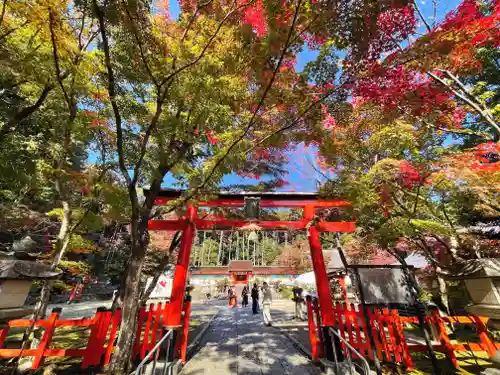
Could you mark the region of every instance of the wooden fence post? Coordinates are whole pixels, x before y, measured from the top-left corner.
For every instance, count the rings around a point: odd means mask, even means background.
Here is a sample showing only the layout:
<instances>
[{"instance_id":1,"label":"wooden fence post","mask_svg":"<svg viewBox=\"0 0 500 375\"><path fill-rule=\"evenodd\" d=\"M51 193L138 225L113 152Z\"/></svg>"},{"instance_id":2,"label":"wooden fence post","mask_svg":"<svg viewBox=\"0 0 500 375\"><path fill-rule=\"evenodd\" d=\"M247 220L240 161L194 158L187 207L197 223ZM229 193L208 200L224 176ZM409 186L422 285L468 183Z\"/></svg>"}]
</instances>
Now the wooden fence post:
<instances>
[{"instance_id":1,"label":"wooden fence post","mask_svg":"<svg viewBox=\"0 0 500 375\"><path fill-rule=\"evenodd\" d=\"M354 343L351 343L359 352L364 359L365 356L364 345L362 339L360 327L360 320L358 312L356 308L355 304L351 304L351 308L352 318L354 325L357 345L354 345ZM369 353L369 349L368 347L368 351Z\"/></svg>"},{"instance_id":2,"label":"wooden fence post","mask_svg":"<svg viewBox=\"0 0 500 375\"><path fill-rule=\"evenodd\" d=\"M40 365L43 365L44 357L44 353L46 349L50 344L52 339L55 328L56 322L62 310L61 308L54 308L47 321L46 322L46 327L38 347L36 351L32 365L32 369L38 369Z\"/></svg>"},{"instance_id":3,"label":"wooden fence post","mask_svg":"<svg viewBox=\"0 0 500 375\"><path fill-rule=\"evenodd\" d=\"M99 348L100 337L102 328L103 320L105 317L105 308L99 307L96 312L93 322L91 326L91 330L88 341L87 346L83 358L81 368L84 369L90 366L98 364L100 360L99 358L101 352Z\"/></svg>"},{"instance_id":4,"label":"wooden fence post","mask_svg":"<svg viewBox=\"0 0 500 375\"><path fill-rule=\"evenodd\" d=\"M353 340L354 342L353 335L352 324L351 320L350 307L347 303L341 303L345 316L345 321L347 333L347 340L352 346Z\"/></svg>"},{"instance_id":5,"label":"wooden fence post","mask_svg":"<svg viewBox=\"0 0 500 375\"><path fill-rule=\"evenodd\" d=\"M314 314L312 306L311 298L312 297L308 295L306 298L306 303L308 319L309 336L311 347L311 352L312 358L315 362L319 359L317 347L317 338L315 326L314 321Z\"/></svg>"},{"instance_id":6,"label":"wooden fence post","mask_svg":"<svg viewBox=\"0 0 500 375\"><path fill-rule=\"evenodd\" d=\"M140 356L141 360L144 359L149 346L149 339L151 327L155 304L151 303L148 310L147 315L146 325L145 327L143 339L140 352Z\"/></svg>"},{"instance_id":7,"label":"wooden fence post","mask_svg":"<svg viewBox=\"0 0 500 375\"><path fill-rule=\"evenodd\" d=\"M106 347L105 344L107 335L110 325L112 317L112 311L104 311L103 316L98 333L95 344L96 348L96 352L94 355L94 361L91 365L99 365L99 364L103 365L105 360Z\"/></svg>"},{"instance_id":8,"label":"wooden fence post","mask_svg":"<svg viewBox=\"0 0 500 375\"><path fill-rule=\"evenodd\" d=\"M3 344L6 338L10 327L8 325L2 329L0 335L0 349L2 349L3 348Z\"/></svg>"},{"instance_id":9,"label":"wooden fence post","mask_svg":"<svg viewBox=\"0 0 500 375\"><path fill-rule=\"evenodd\" d=\"M345 310L343 310L343 306L341 303L337 303L334 307L335 311L338 315L337 314L338 318L337 320L339 333L342 338L346 339L344 317L345 319ZM344 343L341 340L340 344L342 353L345 355L347 354L347 349Z\"/></svg>"},{"instance_id":10,"label":"wooden fence post","mask_svg":"<svg viewBox=\"0 0 500 375\"><path fill-rule=\"evenodd\" d=\"M397 339L398 347L401 348L403 360L408 370L413 370L413 365L412 360L406 340L404 333L403 324L399 315L398 310L394 309L392 312L396 328Z\"/></svg>"},{"instance_id":11,"label":"wooden fence post","mask_svg":"<svg viewBox=\"0 0 500 375\"><path fill-rule=\"evenodd\" d=\"M476 324L478 334L480 338L481 342L486 348L487 353L491 357L495 355L497 350L493 342L489 336L488 333L486 326L481 319L481 318L475 315L471 315L472 318Z\"/></svg>"},{"instance_id":12,"label":"wooden fence post","mask_svg":"<svg viewBox=\"0 0 500 375\"><path fill-rule=\"evenodd\" d=\"M386 308L382 308L382 318L387 326L388 335L386 339L387 341L387 345L391 355L393 355L396 362L400 364L401 360L400 351L396 343L396 339L394 329L394 325L392 315L389 314L389 310Z\"/></svg>"},{"instance_id":13,"label":"wooden fence post","mask_svg":"<svg viewBox=\"0 0 500 375\"><path fill-rule=\"evenodd\" d=\"M358 305L358 309L357 316L358 319L361 324L360 328L364 335L364 342L363 344L367 351L368 357L370 360L374 360L374 351L372 345L372 340L370 340L370 338L368 334L368 328L366 324L366 318L364 313L365 309L360 305Z\"/></svg>"},{"instance_id":14,"label":"wooden fence post","mask_svg":"<svg viewBox=\"0 0 500 375\"><path fill-rule=\"evenodd\" d=\"M387 361L391 361L392 359L390 347L389 347L386 334L384 323L384 319L380 312L379 308L374 308L374 316L375 320L377 323L378 329L380 336L381 344L383 352L385 352L385 356Z\"/></svg>"},{"instance_id":15,"label":"wooden fence post","mask_svg":"<svg viewBox=\"0 0 500 375\"><path fill-rule=\"evenodd\" d=\"M432 311L432 320L437 328L438 330L439 337L442 347L451 363L456 369L458 366L458 362L456 357L454 351L451 341L446 331L446 326L444 325L444 321L439 314L437 310Z\"/></svg>"},{"instance_id":16,"label":"wooden fence post","mask_svg":"<svg viewBox=\"0 0 500 375\"><path fill-rule=\"evenodd\" d=\"M168 327L167 326L167 320L169 312L170 307L170 303L165 302L162 313L162 328Z\"/></svg>"},{"instance_id":17,"label":"wooden fence post","mask_svg":"<svg viewBox=\"0 0 500 375\"><path fill-rule=\"evenodd\" d=\"M116 337L118 328L120 323L121 315L121 309L116 309L114 313L112 321L112 325L109 338L105 356L104 361L104 365L108 365L109 363L114 350L115 339Z\"/></svg>"},{"instance_id":18,"label":"wooden fence post","mask_svg":"<svg viewBox=\"0 0 500 375\"><path fill-rule=\"evenodd\" d=\"M314 298L312 302L313 304L313 309L315 314L316 320L316 325L315 325L317 333L317 348L318 356L322 358L325 354L325 341L323 336L323 332L321 328L321 317L318 299Z\"/></svg>"},{"instance_id":19,"label":"wooden fence post","mask_svg":"<svg viewBox=\"0 0 500 375\"><path fill-rule=\"evenodd\" d=\"M137 354L139 354L141 346L141 339L142 327L146 314L145 310L145 306L143 306L139 309L138 316L138 321L135 340L133 353L132 358L133 356L133 360Z\"/></svg>"},{"instance_id":20,"label":"wooden fence post","mask_svg":"<svg viewBox=\"0 0 500 375\"><path fill-rule=\"evenodd\" d=\"M149 348L148 350L152 350L153 348L156 344L156 339L158 330L160 326L159 325L162 314L162 304L160 301L156 306L154 317L154 323L152 331L151 339L150 343ZM161 333L160 336L161 338Z\"/></svg>"},{"instance_id":21,"label":"wooden fence post","mask_svg":"<svg viewBox=\"0 0 500 375\"><path fill-rule=\"evenodd\" d=\"M186 363L187 352L188 338L189 326L189 322L191 310L191 296L186 296L185 307L184 312L182 332L181 340L180 353L180 358L182 363Z\"/></svg>"},{"instance_id":22,"label":"wooden fence post","mask_svg":"<svg viewBox=\"0 0 500 375\"><path fill-rule=\"evenodd\" d=\"M382 346L379 339L379 331L378 326L377 328L375 324L376 320L375 317L374 312L372 312L370 308L367 308L367 310L369 321L370 327L367 327L367 331L370 330L375 348L374 347L374 352L376 352L376 357L379 361L383 360Z\"/></svg>"}]
</instances>

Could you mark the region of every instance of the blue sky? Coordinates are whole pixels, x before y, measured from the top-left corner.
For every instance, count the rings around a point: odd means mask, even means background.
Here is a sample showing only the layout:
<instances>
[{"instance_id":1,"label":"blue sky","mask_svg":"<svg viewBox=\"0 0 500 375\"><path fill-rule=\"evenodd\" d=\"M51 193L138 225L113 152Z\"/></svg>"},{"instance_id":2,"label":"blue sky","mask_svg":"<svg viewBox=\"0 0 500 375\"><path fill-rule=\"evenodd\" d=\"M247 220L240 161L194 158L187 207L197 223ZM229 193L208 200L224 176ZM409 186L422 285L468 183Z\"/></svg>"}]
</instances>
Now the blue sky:
<instances>
[{"instance_id":1,"label":"blue sky","mask_svg":"<svg viewBox=\"0 0 500 375\"><path fill-rule=\"evenodd\" d=\"M294 152L289 153L288 175L283 178L290 183L281 190L286 191L317 191L318 182L324 182L326 178L316 171L318 168L314 161L315 157L313 148L308 148L303 145L299 145ZM438 2L437 14L437 21L442 20L447 13L457 7L461 2L461 0L446 0ZM313 51L306 49L297 55L296 71L302 71L306 63L313 60L317 57L317 51ZM416 0L428 23L432 25L434 21L433 0ZM225 177L222 185L243 184L253 184L259 182L257 181L232 174ZM178 0L169 0L171 17L175 19L178 17L180 10ZM172 187L175 181L171 175L167 175L164 180L163 187ZM424 25L420 23L419 31L422 33L426 32ZM95 159L91 155L89 159Z\"/></svg>"}]
</instances>

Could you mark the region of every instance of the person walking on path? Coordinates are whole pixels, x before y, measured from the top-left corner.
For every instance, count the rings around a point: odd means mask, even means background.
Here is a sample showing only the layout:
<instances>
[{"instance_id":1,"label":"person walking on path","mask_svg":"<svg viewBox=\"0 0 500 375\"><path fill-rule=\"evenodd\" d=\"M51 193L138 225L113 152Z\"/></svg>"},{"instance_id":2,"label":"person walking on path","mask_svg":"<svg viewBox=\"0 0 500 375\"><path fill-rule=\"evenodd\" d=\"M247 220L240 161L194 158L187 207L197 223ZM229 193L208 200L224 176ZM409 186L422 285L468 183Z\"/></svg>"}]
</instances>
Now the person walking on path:
<instances>
[{"instance_id":1,"label":"person walking on path","mask_svg":"<svg viewBox=\"0 0 500 375\"><path fill-rule=\"evenodd\" d=\"M297 284L295 284L293 290L292 289L293 295L293 299L295 303L295 320L299 320L302 321L304 320L303 309L304 300L302 295L303 293L303 289Z\"/></svg>"},{"instance_id":2,"label":"person walking on path","mask_svg":"<svg viewBox=\"0 0 500 375\"><path fill-rule=\"evenodd\" d=\"M210 289L211 288L207 285L204 285L202 289L202 295L203 297L202 304L208 304L211 296Z\"/></svg>"},{"instance_id":3,"label":"person walking on path","mask_svg":"<svg viewBox=\"0 0 500 375\"><path fill-rule=\"evenodd\" d=\"M267 283L268 282L264 282L262 290L263 294L263 303L262 301L263 308L262 310L264 323L265 325L270 326L272 325L271 308L272 300L272 293L271 289Z\"/></svg>"},{"instance_id":4,"label":"person walking on path","mask_svg":"<svg viewBox=\"0 0 500 375\"><path fill-rule=\"evenodd\" d=\"M248 306L248 287L249 286L245 285L242 291L242 307L244 308Z\"/></svg>"},{"instance_id":5,"label":"person walking on path","mask_svg":"<svg viewBox=\"0 0 500 375\"><path fill-rule=\"evenodd\" d=\"M228 290L228 305L230 308L234 307L233 303L234 293L233 289L231 286Z\"/></svg>"},{"instance_id":6,"label":"person walking on path","mask_svg":"<svg viewBox=\"0 0 500 375\"><path fill-rule=\"evenodd\" d=\"M256 283L255 282L251 292L252 302L252 311L254 315L258 313L258 309L259 293L258 287Z\"/></svg>"}]
</instances>

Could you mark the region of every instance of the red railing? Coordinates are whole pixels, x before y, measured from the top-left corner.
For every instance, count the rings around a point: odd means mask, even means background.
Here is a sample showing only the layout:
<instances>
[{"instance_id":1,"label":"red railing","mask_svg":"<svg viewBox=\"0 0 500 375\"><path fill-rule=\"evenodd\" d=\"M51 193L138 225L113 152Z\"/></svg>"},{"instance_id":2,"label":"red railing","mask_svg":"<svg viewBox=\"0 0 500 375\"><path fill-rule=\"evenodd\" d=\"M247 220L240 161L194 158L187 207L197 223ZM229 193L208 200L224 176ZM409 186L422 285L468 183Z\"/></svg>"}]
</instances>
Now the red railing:
<instances>
[{"instance_id":1,"label":"red railing","mask_svg":"<svg viewBox=\"0 0 500 375\"><path fill-rule=\"evenodd\" d=\"M6 327L1 330L0 339L0 358L27 357L33 357L32 369L36 369L43 365L44 357L82 357L82 368L87 368L94 365L99 365L104 354L104 363L109 363L120 319L120 310L116 310L114 313L110 311L98 311L93 318L74 319L70 320L60 319L61 309L56 309L44 320L37 320L35 324L35 328L45 328L39 344L37 348L17 349L5 349L3 346L11 328L21 327L26 328L33 325L33 321L22 319L9 321ZM50 348L55 331L60 327L89 327L90 333L86 348L70 348L66 349ZM109 338L107 333L110 326L111 328Z\"/></svg>"},{"instance_id":2,"label":"red railing","mask_svg":"<svg viewBox=\"0 0 500 375\"><path fill-rule=\"evenodd\" d=\"M410 353L415 352L425 352L429 349L423 344L409 344L404 331L404 323L418 324L418 319L414 317L401 317L395 309L366 308L370 327L367 327L365 317L360 305L337 303L334 307L336 326L341 336L345 339L364 357L374 360L374 351L380 361L384 361L403 364L409 369L413 368L412 359ZM456 368L457 364L455 352L464 351L483 351L493 356L500 344L493 341L488 335L485 324L489 318L473 316L455 316L441 317L435 310L432 315L425 317L425 322L434 326L440 343L433 345L434 350L446 354ZM312 302L307 300L308 318L310 334L311 351L313 359L318 359L320 352L321 323L318 319L319 307ZM471 324L475 326L479 337L480 343L453 343L447 333L446 324L457 324ZM370 341L367 329L371 329L375 352ZM345 345L341 344L346 355Z\"/></svg>"},{"instance_id":3,"label":"red railing","mask_svg":"<svg viewBox=\"0 0 500 375\"><path fill-rule=\"evenodd\" d=\"M36 369L43 365L45 357L82 357L81 368L85 369L91 366L100 366L109 364L112 355L114 351L116 338L118 334L121 315L121 310L109 311L97 311L93 318L73 319L60 319L61 309L54 309L47 319L37 320L34 328L43 328L44 332L37 348L17 349L8 349L3 347L11 328L21 327L26 328L32 325L34 321L23 319L9 321L6 327L0 330L0 358L33 357L32 369ZM168 303L158 303L147 306L140 307L138 314L138 322L135 342L133 348L132 358L144 359L148 352L153 348L166 326L168 307ZM53 340L54 334L59 327L87 327L90 331L86 347L82 348L68 348L62 349L50 348L58 342ZM184 322L185 326L189 324L189 315L191 302L187 301L184 306L184 314L188 318ZM182 330L180 338L187 342L187 326Z\"/></svg>"}]
</instances>

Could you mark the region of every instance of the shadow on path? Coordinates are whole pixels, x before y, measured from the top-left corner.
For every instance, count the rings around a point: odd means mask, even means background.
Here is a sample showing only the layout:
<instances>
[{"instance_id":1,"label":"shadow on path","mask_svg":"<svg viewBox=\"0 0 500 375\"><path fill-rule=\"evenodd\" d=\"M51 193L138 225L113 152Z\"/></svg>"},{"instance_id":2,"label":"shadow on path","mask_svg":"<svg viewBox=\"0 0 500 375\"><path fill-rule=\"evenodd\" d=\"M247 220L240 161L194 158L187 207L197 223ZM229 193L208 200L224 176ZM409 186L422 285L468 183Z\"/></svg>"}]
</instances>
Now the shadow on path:
<instances>
[{"instance_id":1,"label":"shadow on path","mask_svg":"<svg viewBox=\"0 0 500 375\"><path fill-rule=\"evenodd\" d=\"M320 369L316 367L294 347L292 343L275 328L264 326L260 314L253 315L250 308L233 310L223 307L200 343L199 348L187 362L181 375L200 375L204 374L217 375L239 374L245 375L321 375Z\"/></svg>"}]
</instances>

